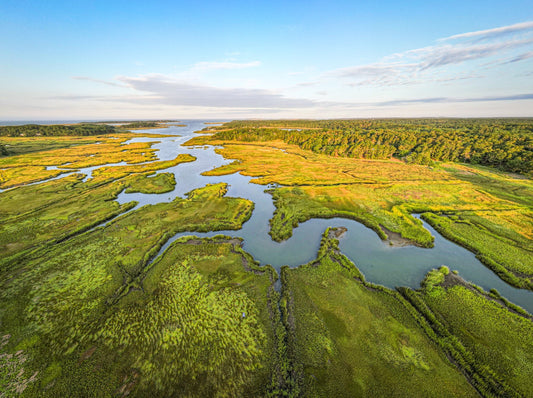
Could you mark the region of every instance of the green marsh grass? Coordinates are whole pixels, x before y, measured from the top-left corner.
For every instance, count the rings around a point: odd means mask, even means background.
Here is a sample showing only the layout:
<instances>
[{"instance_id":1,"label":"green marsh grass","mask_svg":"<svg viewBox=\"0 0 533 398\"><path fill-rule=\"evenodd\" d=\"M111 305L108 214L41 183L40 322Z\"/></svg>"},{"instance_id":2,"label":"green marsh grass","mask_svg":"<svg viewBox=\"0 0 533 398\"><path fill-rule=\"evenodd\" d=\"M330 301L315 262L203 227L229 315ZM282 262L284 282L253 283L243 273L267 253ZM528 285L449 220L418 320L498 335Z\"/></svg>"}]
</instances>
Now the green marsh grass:
<instances>
[{"instance_id":1,"label":"green marsh grass","mask_svg":"<svg viewBox=\"0 0 533 398\"><path fill-rule=\"evenodd\" d=\"M287 307L285 322L289 331L288 347L289 355L293 362L294 376L298 381L303 395L313 397L352 396L476 396L475 391L421 329L408 304L397 292L364 282L360 273L352 263L338 252L336 240L328 237L327 230L317 260L296 269L282 268L283 292L282 305Z\"/></svg>"},{"instance_id":2,"label":"green marsh grass","mask_svg":"<svg viewBox=\"0 0 533 398\"><path fill-rule=\"evenodd\" d=\"M508 304L494 293L488 293L456 276L445 267L430 272L422 284L422 289L418 292L402 288L401 292L424 318L431 329L425 329L435 342L445 350L468 377L471 382L483 396L500 396L511 397L530 396L532 392L530 380L533 375L533 351L531 343L533 339L533 318L523 310Z\"/></svg>"},{"instance_id":3,"label":"green marsh grass","mask_svg":"<svg viewBox=\"0 0 533 398\"><path fill-rule=\"evenodd\" d=\"M205 378L213 366L222 372L219 381L227 377L227 397L247 383L249 372L265 365L255 358L264 348L267 333L257 323L264 306L259 306L235 285L236 291L229 287L213 293L203 281L203 276L193 268L193 260L185 258L170 266L151 294L135 298L142 291L146 265L168 238L181 231L207 231L221 229L238 229L251 213L254 204L246 200L224 197L226 184L215 184L191 192L188 199L177 198L173 202L144 207L119 218L107 225L54 244L46 245L4 263L1 270L0 311L1 333L13 335L8 348L26 347L29 367L46 375L47 385L37 383L31 391L37 396L46 391L47 396L70 395L78 389L91 396L105 383L104 392L120 388L121 375L130 375L136 382L161 388L177 369L162 366L160 362L173 351L164 340L157 339L158 351L147 348L129 363L117 354L128 340L137 349L145 337L137 338L133 330L142 331L142 336L156 336L161 324L154 321L160 316L167 323L187 322L188 336L192 338L196 325L205 327L205 331L231 330L229 320L219 317L234 304L232 318L242 326L250 324L250 341L229 332L216 351L227 368L203 351L199 353L181 340L191 351L181 352L193 367L198 354L204 363L195 376L184 368L181 381ZM134 322L126 324L134 314L148 321L153 320L152 329L136 329ZM135 306L121 311L123 300L132 304L138 299L146 305L134 312ZM76 365L95 346L104 348L95 350L94 361ZM180 313L185 297L191 297L189 310ZM213 346L213 340L206 340L199 333L197 341ZM168 312L158 311L164 303L169 303ZM113 330L134 333L114 336ZM271 276L265 276L262 281L271 285ZM246 312L251 315L243 320L241 312ZM199 300L201 292L206 298ZM243 262L239 253L236 258Z\"/></svg>"}]
</instances>

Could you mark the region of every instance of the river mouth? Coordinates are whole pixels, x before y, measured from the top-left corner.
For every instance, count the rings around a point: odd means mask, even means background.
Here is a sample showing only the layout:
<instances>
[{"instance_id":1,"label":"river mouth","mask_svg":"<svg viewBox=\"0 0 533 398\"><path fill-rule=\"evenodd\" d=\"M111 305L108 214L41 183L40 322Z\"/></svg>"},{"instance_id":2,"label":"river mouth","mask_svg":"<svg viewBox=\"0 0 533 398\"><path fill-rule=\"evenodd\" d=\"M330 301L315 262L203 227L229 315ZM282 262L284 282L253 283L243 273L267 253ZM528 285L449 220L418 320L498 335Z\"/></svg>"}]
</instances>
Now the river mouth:
<instances>
[{"instance_id":1,"label":"river mouth","mask_svg":"<svg viewBox=\"0 0 533 398\"><path fill-rule=\"evenodd\" d=\"M426 222L422 220L423 226L435 237L434 248L423 248L411 245L393 245L381 240L375 232L357 221L344 218L312 219L300 224L293 232L293 236L282 242L274 242L269 235L269 222L275 210L271 195L264 191L270 187L251 183L251 177L235 174L219 176L202 176L201 173L232 162L216 153L213 146L192 147L182 145L207 125L202 121L184 121L185 127L171 125L167 128L144 130L127 142L160 141L152 145L159 160L170 160L181 154L189 154L196 157L196 161L182 164L162 170L155 173L173 173L176 180L175 190L162 194L121 193L116 200L122 204L137 200L138 204L134 209L146 205L172 201L177 197L185 197L186 193L209 184L224 182L228 184L228 196L245 198L254 202L254 209L251 217L240 230L217 231L204 233L185 232L175 235L161 249L159 255L175 240L184 236L211 237L219 234L243 238L243 248L263 265L270 264L279 271L281 266L297 267L315 259L324 230L329 227L344 227L348 230L339 239L340 251L354 263L365 276L367 281L393 289L402 285L417 289L428 271L443 265L458 271L460 276L486 290L495 289L505 298L533 313L533 291L514 288L506 283L478 260L472 252L444 238ZM149 138L154 133L173 135L169 137ZM81 173L90 174L95 168L88 170L80 169Z\"/></svg>"}]
</instances>

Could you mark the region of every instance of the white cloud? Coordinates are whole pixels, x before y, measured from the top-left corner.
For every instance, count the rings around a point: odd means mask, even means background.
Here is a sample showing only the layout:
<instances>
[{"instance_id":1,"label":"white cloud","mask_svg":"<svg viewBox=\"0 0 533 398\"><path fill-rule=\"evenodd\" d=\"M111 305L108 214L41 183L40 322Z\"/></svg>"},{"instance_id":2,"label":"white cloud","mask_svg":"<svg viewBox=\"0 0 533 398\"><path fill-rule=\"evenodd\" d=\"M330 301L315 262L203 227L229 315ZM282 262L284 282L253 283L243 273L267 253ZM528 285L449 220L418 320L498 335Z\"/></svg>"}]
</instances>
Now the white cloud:
<instances>
[{"instance_id":1,"label":"white cloud","mask_svg":"<svg viewBox=\"0 0 533 398\"><path fill-rule=\"evenodd\" d=\"M477 102L485 102L508 101L514 101L533 100L533 93L526 93L527 94L493 96L479 97L454 98L450 97L417 98L413 99L403 99L379 102L371 105L383 106L400 105L416 103L422 103L426 104L433 103L454 103Z\"/></svg>"},{"instance_id":2,"label":"white cloud","mask_svg":"<svg viewBox=\"0 0 533 398\"><path fill-rule=\"evenodd\" d=\"M524 53L520 54L505 62L504 63L504 64L513 63L525 60L533 57L533 51L531 51Z\"/></svg>"},{"instance_id":3,"label":"white cloud","mask_svg":"<svg viewBox=\"0 0 533 398\"><path fill-rule=\"evenodd\" d=\"M72 76L71 78L75 80L79 80L86 81L94 82L110 86L119 87L126 87L125 85L114 82L98 79L93 78L84 76Z\"/></svg>"},{"instance_id":4,"label":"white cloud","mask_svg":"<svg viewBox=\"0 0 533 398\"><path fill-rule=\"evenodd\" d=\"M417 68L417 64L387 63L383 62L357 66L342 68L326 73L325 76L337 77L352 80L352 82L348 84L352 86L363 85L374 85L385 86L405 83L405 78L415 72Z\"/></svg>"},{"instance_id":5,"label":"white cloud","mask_svg":"<svg viewBox=\"0 0 533 398\"><path fill-rule=\"evenodd\" d=\"M268 90L260 89L232 88L220 88L204 85L192 84L188 82L177 80L169 76L152 74L135 77L122 76L117 79L137 91L150 94L150 98L143 97L143 100L169 105L215 107L228 108L300 108L316 106L315 102L307 99L298 99L288 98L282 95Z\"/></svg>"},{"instance_id":6,"label":"white cloud","mask_svg":"<svg viewBox=\"0 0 533 398\"><path fill-rule=\"evenodd\" d=\"M533 39L526 39L522 40L511 40L503 42L479 45L449 45L438 47L428 47L426 53L422 52L421 61L419 66L421 70L452 64L458 64L463 62L485 58L513 49L529 45L533 43Z\"/></svg>"},{"instance_id":7,"label":"white cloud","mask_svg":"<svg viewBox=\"0 0 533 398\"><path fill-rule=\"evenodd\" d=\"M504 56L512 57L509 63L521 61L532 57L532 51L527 52L517 55L516 51L521 48L533 49L533 21L487 30L467 33L451 36L440 40L445 42L430 46L393 54L384 58L380 62L341 68L325 73L323 77L336 77L348 82L348 86L381 86L404 85L454 80L445 74L449 72L443 67L455 65L461 65L465 68L475 69L475 64L465 65L470 62ZM484 38L491 40L483 43L460 40L459 39ZM433 69L438 69L441 75L438 79L426 73ZM502 62L490 62L491 68L502 64ZM516 37L516 33L521 33L523 37Z\"/></svg>"},{"instance_id":8,"label":"white cloud","mask_svg":"<svg viewBox=\"0 0 533 398\"><path fill-rule=\"evenodd\" d=\"M222 110L229 112L251 113L259 111L268 113L285 110L300 110L313 109L328 113L335 110L356 110L366 107L394 107L412 104L443 104L533 100L533 93L529 93L475 97L437 97L407 98L383 101L363 102L329 102L304 99L288 98L276 93L261 89L223 88L195 85L182 82L163 75L146 75L135 77L121 77L117 79L140 94L133 95L113 96L71 95L48 97L47 100L62 100L71 102L88 101L135 104L141 106L185 107L200 108L207 110ZM327 95L327 91L317 91L317 95ZM469 76L457 76L456 79L466 78Z\"/></svg>"},{"instance_id":9,"label":"white cloud","mask_svg":"<svg viewBox=\"0 0 533 398\"><path fill-rule=\"evenodd\" d=\"M529 21L506 26L484 30L477 31L464 33L455 35L440 39L440 41L451 40L475 38L491 38L517 32L530 30L533 29L533 21Z\"/></svg>"},{"instance_id":10,"label":"white cloud","mask_svg":"<svg viewBox=\"0 0 533 398\"><path fill-rule=\"evenodd\" d=\"M261 61L253 61L249 62L242 63L234 62L199 62L194 65L191 69L196 71L215 70L234 70L258 67L261 65Z\"/></svg>"}]
</instances>

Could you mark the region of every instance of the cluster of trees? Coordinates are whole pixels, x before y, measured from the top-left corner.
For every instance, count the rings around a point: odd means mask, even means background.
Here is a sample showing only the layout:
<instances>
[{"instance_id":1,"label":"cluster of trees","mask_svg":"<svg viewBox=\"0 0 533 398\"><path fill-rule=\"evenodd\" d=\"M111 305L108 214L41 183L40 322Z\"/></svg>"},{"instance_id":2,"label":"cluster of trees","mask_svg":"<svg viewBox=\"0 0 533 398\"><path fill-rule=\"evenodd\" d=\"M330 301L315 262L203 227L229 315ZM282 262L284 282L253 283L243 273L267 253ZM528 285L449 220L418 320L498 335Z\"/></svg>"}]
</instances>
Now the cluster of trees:
<instances>
[{"instance_id":1,"label":"cluster of trees","mask_svg":"<svg viewBox=\"0 0 533 398\"><path fill-rule=\"evenodd\" d=\"M9 155L9 152L5 146L1 142L0 145L0 156L5 156Z\"/></svg>"},{"instance_id":2,"label":"cluster of trees","mask_svg":"<svg viewBox=\"0 0 533 398\"><path fill-rule=\"evenodd\" d=\"M8 136L15 137L24 136L28 137L41 136L86 136L110 134L117 133L118 131L116 127L107 125L101 125L85 123L86 124L62 125L45 125L31 124L16 126L0 126L0 136Z\"/></svg>"},{"instance_id":3,"label":"cluster of trees","mask_svg":"<svg viewBox=\"0 0 533 398\"><path fill-rule=\"evenodd\" d=\"M384 159L394 157L413 163L422 164L430 164L434 161L444 161L463 162L491 166L506 171L533 175L533 119L386 119L384 120L316 120L238 121L225 124L224 128L229 130L218 132L216 138L246 141L270 140L279 139L302 148L334 156L375 159Z\"/></svg>"},{"instance_id":4,"label":"cluster of trees","mask_svg":"<svg viewBox=\"0 0 533 398\"><path fill-rule=\"evenodd\" d=\"M132 122L125 124L124 124L119 127L128 129L131 128L146 128L159 127L160 123L155 121L135 121L137 122Z\"/></svg>"}]
</instances>

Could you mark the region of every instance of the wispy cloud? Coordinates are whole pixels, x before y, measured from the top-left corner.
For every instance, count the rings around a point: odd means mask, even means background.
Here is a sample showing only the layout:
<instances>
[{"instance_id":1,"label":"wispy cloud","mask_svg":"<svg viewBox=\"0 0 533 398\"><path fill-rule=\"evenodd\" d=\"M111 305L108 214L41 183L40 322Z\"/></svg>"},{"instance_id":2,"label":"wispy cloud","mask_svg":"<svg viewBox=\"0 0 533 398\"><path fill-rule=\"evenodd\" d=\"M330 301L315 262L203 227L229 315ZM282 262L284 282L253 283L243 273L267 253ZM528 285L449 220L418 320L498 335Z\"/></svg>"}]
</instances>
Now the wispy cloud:
<instances>
[{"instance_id":1,"label":"wispy cloud","mask_svg":"<svg viewBox=\"0 0 533 398\"><path fill-rule=\"evenodd\" d=\"M408 78L412 78L412 74L417 70L417 65L413 64L393 62L389 63L384 62L343 68L335 70L326 74L326 76L344 78L352 81L348 84L352 86L363 85L374 85L385 86L405 83Z\"/></svg>"},{"instance_id":2,"label":"wispy cloud","mask_svg":"<svg viewBox=\"0 0 533 398\"><path fill-rule=\"evenodd\" d=\"M393 106L417 103L422 103L426 104L433 103L450 103L473 102L484 102L507 101L514 101L533 100L533 93L528 93L524 94L511 95L497 96L475 97L458 98L450 97L416 98L418 99L400 99L375 103L372 105L385 106Z\"/></svg>"},{"instance_id":3,"label":"wispy cloud","mask_svg":"<svg viewBox=\"0 0 533 398\"><path fill-rule=\"evenodd\" d=\"M126 85L110 81L102 80L84 76L72 76L71 78L75 80L77 80L88 81L116 87L127 87Z\"/></svg>"},{"instance_id":4,"label":"wispy cloud","mask_svg":"<svg viewBox=\"0 0 533 398\"><path fill-rule=\"evenodd\" d=\"M316 85L320 82L312 81L308 81L304 82L298 83L294 86L299 87L311 87Z\"/></svg>"},{"instance_id":5,"label":"wispy cloud","mask_svg":"<svg viewBox=\"0 0 533 398\"><path fill-rule=\"evenodd\" d=\"M503 63L506 64L513 63L525 60L533 57L533 51L528 51L530 52L523 53L510 59Z\"/></svg>"},{"instance_id":6,"label":"wispy cloud","mask_svg":"<svg viewBox=\"0 0 533 398\"><path fill-rule=\"evenodd\" d=\"M222 84L206 83L203 72L222 70L237 71L249 68L257 68L262 65L260 61L238 62L230 58L222 62L198 62L182 73L170 75L158 74L149 74L134 76L118 76L112 82L83 76L75 76L71 78L117 87L125 87L130 89L122 95L110 96L66 96L54 98L61 100L95 101L130 104L134 106L216 109L229 112L261 110L267 113L286 109L290 111L298 110L312 113L316 110L356 110L366 107L384 110L388 107L399 109L403 106L407 107L411 104L445 104L508 101L533 101L533 94L515 94L516 90L510 90L499 95L480 97L469 97L464 90L455 91L456 96L451 96L454 91L449 88L441 93L432 90L427 98L404 98L418 95L401 89L405 95L399 94L399 99L369 102L358 102L356 97L349 96L353 91L349 87L368 86L377 87L403 86L432 83L436 85L463 86L453 82L483 78L490 68L511 68L502 65L526 61L533 57L533 21L491 29L458 34L444 38L429 46L392 54L378 62L339 68L301 82L279 91L257 88L260 83L250 83L250 88L244 88L242 79L223 82L226 87L222 88ZM343 98L351 98L350 102L320 101L320 96L336 96L332 89L332 80L346 87ZM284 94L292 91L308 93L309 98L295 98ZM226 86L234 81L234 88ZM204 73L211 77L216 74Z\"/></svg>"},{"instance_id":7,"label":"wispy cloud","mask_svg":"<svg viewBox=\"0 0 533 398\"><path fill-rule=\"evenodd\" d=\"M141 106L192 107L198 107L211 110L222 109L226 112L237 112L252 113L258 111L269 113L285 110L296 109L312 111L314 109L356 111L366 107L379 108L396 107L414 104L443 104L489 102L514 101L533 101L533 93L529 93L475 97L453 97L445 96L437 97L407 98L383 101L363 102L343 102L317 101L305 99L288 98L276 93L261 89L221 88L189 84L161 75L147 75L135 77L118 77L120 81L138 93L133 95L112 96L68 95L45 98L49 100L109 102L135 104ZM328 95L326 91L318 91L317 95Z\"/></svg>"},{"instance_id":8,"label":"wispy cloud","mask_svg":"<svg viewBox=\"0 0 533 398\"><path fill-rule=\"evenodd\" d=\"M261 65L261 61L253 61L249 62L242 63L234 62L198 62L190 69L199 71L212 70L234 70L258 67Z\"/></svg>"},{"instance_id":9,"label":"wispy cloud","mask_svg":"<svg viewBox=\"0 0 533 398\"><path fill-rule=\"evenodd\" d=\"M220 88L209 86L192 84L163 75L154 74L135 77L122 76L117 78L121 82L137 91L149 94L149 98L143 97L147 101L169 105L214 107L225 108L304 108L316 106L313 100L289 98L277 93L262 89L228 88Z\"/></svg>"},{"instance_id":10,"label":"wispy cloud","mask_svg":"<svg viewBox=\"0 0 533 398\"><path fill-rule=\"evenodd\" d=\"M533 21L529 21L506 26L500 27L484 30L476 31L453 35L445 38L439 39L441 41L462 39L481 38L483 39L488 38L493 38L496 36L500 36L518 32L525 31L533 29Z\"/></svg>"},{"instance_id":11,"label":"wispy cloud","mask_svg":"<svg viewBox=\"0 0 533 398\"><path fill-rule=\"evenodd\" d=\"M430 47L420 53L421 57L421 61L419 65L420 70L444 66L451 64L458 64L467 61L476 60L489 57L512 49L529 45L533 43L533 38L520 40L511 40L503 42L479 45L448 45L440 47Z\"/></svg>"},{"instance_id":12,"label":"wispy cloud","mask_svg":"<svg viewBox=\"0 0 533 398\"><path fill-rule=\"evenodd\" d=\"M533 21L487 30L460 34L441 39L436 45L406 51L390 55L379 62L336 69L326 73L323 77L335 77L347 81L347 85L356 86L372 85L379 86L403 85L441 81L441 79L450 80L448 76L442 76L447 73L446 66L459 65L485 59L492 60L496 57L512 56L510 62L518 62L532 57L533 50L516 56L516 51L521 48L533 48ZM426 72L437 68L441 75L438 79ZM491 62L491 67L503 64L500 62ZM480 38L490 40L483 43L478 42ZM521 33L522 37L517 37L515 33ZM479 39L472 42L473 38Z\"/></svg>"},{"instance_id":13,"label":"wispy cloud","mask_svg":"<svg viewBox=\"0 0 533 398\"><path fill-rule=\"evenodd\" d=\"M475 79L484 77L484 75L482 75L476 72L469 72L467 73L460 73L458 74L445 77L436 77L435 76L434 81L442 83L453 82L453 81L464 80Z\"/></svg>"}]
</instances>

